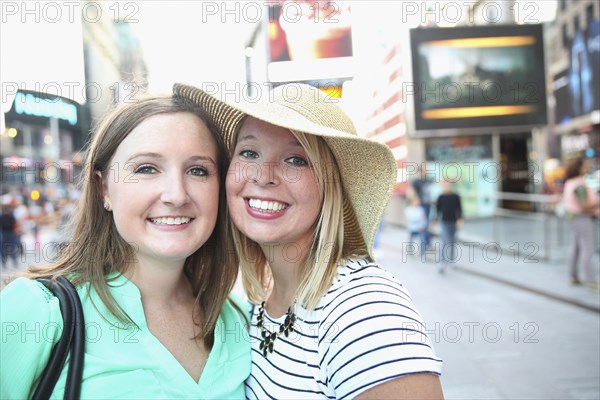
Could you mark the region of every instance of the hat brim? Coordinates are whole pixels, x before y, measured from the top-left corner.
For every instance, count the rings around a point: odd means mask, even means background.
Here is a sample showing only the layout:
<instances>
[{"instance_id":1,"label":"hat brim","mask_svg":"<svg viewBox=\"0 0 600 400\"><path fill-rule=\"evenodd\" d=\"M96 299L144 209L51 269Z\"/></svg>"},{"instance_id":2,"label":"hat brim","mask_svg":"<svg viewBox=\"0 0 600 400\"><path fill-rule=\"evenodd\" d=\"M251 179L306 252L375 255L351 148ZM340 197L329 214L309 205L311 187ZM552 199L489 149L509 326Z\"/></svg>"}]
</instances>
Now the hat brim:
<instances>
[{"instance_id":1,"label":"hat brim","mask_svg":"<svg viewBox=\"0 0 600 400\"><path fill-rule=\"evenodd\" d=\"M335 158L341 175L343 189L347 197L344 202L344 252L359 253L365 252L373 259L372 249L374 237L396 182L397 170L396 161L390 149L384 144L356 135L352 123L340 122L340 118L334 121L324 121L317 118L331 118L331 115L318 115L297 102L255 101L251 102L243 100L233 103L227 102L196 87L176 83L173 88L174 94L190 99L206 111L220 131L229 150L233 150L235 138L244 118L250 116L277 126L321 137L327 142ZM332 128L340 125L344 130ZM311 87L312 90L321 91Z\"/></svg>"}]
</instances>

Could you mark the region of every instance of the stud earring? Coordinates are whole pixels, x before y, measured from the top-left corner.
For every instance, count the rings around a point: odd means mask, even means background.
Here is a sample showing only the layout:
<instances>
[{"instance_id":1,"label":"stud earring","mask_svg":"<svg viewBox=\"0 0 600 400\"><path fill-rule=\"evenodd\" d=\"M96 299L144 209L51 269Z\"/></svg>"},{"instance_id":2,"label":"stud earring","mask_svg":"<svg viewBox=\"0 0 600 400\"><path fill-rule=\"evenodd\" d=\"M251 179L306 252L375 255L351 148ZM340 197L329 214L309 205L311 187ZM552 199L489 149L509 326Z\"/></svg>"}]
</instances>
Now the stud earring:
<instances>
[{"instance_id":1,"label":"stud earring","mask_svg":"<svg viewBox=\"0 0 600 400\"><path fill-rule=\"evenodd\" d=\"M103 205L104 209L107 211L111 211L110 204L108 201L105 201Z\"/></svg>"}]
</instances>

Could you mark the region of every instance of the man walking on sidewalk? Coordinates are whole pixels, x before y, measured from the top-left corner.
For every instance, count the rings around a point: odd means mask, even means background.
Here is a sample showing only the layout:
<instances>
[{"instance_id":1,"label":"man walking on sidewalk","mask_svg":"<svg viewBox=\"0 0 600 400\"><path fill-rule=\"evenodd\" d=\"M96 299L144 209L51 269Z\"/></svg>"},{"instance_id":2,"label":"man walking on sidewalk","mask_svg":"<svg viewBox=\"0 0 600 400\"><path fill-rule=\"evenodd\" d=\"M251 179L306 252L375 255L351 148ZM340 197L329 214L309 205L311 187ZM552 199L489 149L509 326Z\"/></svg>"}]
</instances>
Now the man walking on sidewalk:
<instances>
[{"instance_id":1,"label":"man walking on sidewalk","mask_svg":"<svg viewBox=\"0 0 600 400\"><path fill-rule=\"evenodd\" d=\"M458 194L453 192L452 183L447 180L442 180L442 193L438 198L436 204L437 217L440 221L440 228L442 245L440 251L440 267L439 272L444 273L449 263L458 261L455 258L456 234L457 229L461 228L463 224L462 213L461 200Z\"/></svg>"},{"instance_id":2,"label":"man walking on sidewalk","mask_svg":"<svg viewBox=\"0 0 600 400\"><path fill-rule=\"evenodd\" d=\"M0 236L0 254L2 269L8 268L8 258L12 259L14 268L18 267L18 256L20 241L17 234L17 221L13 213L13 210L11 206L7 204L3 204L1 207L0 218L1 231Z\"/></svg>"}]
</instances>

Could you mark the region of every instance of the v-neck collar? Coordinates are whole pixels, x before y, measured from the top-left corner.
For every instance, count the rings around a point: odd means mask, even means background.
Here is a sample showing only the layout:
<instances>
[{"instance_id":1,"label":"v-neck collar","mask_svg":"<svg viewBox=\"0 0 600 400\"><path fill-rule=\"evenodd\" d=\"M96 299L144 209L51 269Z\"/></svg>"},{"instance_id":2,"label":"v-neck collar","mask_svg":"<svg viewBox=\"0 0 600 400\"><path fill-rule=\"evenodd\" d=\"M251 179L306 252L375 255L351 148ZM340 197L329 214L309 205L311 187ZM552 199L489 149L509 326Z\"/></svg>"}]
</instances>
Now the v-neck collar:
<instances>
[{"instance_id":1,"label":"v-neck collar","mask_svg":"<svg viewBox=\"0 0 600 400\"><path fill-rule=\"evenodd\" d=\"M133 321L140 329L145 331L147 340L154 341L154 345L159 349L161 354L152 354L160 364L169 363L169 368L163 365L163 369L171 372L176 371L180 371L176 374L183 374L188 378L184 380L201 392L208 393L216 380L212 378L216 374L220 374L218 366L228 360L229 356L229 352L226 346L219 340L213 336L213 346L209 353L198 382L196 382L175 357L149 330L146 319L141 299L141 294L138 287L126 277L119 273L112 273L107 276L108 285L113 295L119 304L127 314L131 317ZM221 313L220 312L216 324L222 326L223 322Z\"/></svg>"}]
</instances>

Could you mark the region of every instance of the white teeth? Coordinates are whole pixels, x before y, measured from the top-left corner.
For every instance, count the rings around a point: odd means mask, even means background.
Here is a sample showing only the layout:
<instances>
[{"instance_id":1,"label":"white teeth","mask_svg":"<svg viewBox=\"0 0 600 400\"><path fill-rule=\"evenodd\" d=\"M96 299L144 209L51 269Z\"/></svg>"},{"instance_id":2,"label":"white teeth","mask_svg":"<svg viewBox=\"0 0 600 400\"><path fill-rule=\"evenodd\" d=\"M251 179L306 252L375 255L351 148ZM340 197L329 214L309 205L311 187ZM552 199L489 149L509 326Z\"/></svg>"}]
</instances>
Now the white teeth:
<instances>
[{"instance_id":1,"label":"white teeth","mask_svg":"<svg viewBox=\"0 0 600 400\"><path fill-rule=\"evenodd\" d=\"M265 201L257 199L249 199L249 204L251 208L262 211L268 211L275 212L280 211L288 207L286 204L273 201Z\"/></svg>"},{"instance_id":2,"label":"white teeth","mask_svg":"<svg viewBox=\"0 0 600 400\"><path fill-rule=\"evenodd\" d=\"M190 222L191 218L187 217L162 217L158 218L151 218L151 222L155 224L174 225L178 225L185 224Z\"/></svg>"}]
</instances>

